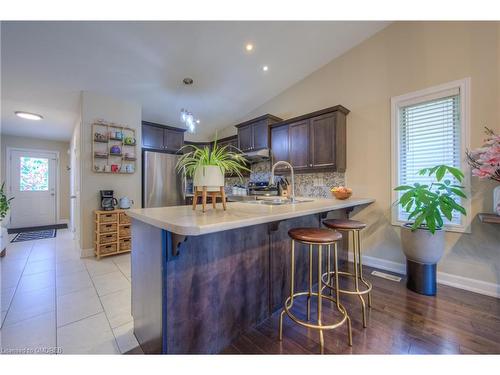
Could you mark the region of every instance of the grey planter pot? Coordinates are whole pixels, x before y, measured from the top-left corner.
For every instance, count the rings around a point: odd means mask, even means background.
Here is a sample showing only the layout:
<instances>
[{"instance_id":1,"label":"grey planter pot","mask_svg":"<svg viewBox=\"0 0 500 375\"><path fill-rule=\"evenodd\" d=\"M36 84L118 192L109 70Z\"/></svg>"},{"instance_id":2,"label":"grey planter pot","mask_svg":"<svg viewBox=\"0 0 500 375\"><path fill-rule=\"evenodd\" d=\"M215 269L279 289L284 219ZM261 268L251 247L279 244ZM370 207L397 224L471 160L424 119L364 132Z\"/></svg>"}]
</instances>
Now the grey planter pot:
<instances>
[{"instance_id":1,"label":"grey planter pot","mask_svg":"<svg viewBox=\"0 0 500 375\"><path fill-rule=\"evenodd\" d=\"M437 264L444 254L444 249L445 243L444 232L442 229L436 230L435 234L424 228L420 228L413 231L410 228L410 224L406 224L401 227L401 235L402 249L407 259L407 287L415 292L426 295L435 295L437 290L436 280Z\"/></svg>"}]
</instances>

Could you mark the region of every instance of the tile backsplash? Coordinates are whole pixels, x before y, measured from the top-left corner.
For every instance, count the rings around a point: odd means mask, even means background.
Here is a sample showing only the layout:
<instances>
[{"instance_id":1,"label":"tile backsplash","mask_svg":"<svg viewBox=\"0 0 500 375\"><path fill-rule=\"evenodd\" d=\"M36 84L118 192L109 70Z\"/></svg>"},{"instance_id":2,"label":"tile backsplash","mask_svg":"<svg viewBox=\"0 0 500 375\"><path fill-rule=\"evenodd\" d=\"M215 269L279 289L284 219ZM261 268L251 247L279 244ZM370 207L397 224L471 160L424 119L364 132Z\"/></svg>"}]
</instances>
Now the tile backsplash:
<instances>
[{"instance_id":1,"label":"tile backsplash","mask_svg":"<svg viewBox=\"0 0 500 375\"><path fill-rule=\"evenodd\" d=\"M296 196L313 197L322 197L326 198L331 196L330 191L331 187L345 185L345 174L336 172L323 172L319 173L313 173L295 174L295 192ZM252 164L250 177L245 177L242 182L239 178L231 177L225 179L227 194L230 194L231 189L235 184L240 185L247 185L249 181L269 181L271 166L269 162L259 162L261 163ZM290 181L289 174L285 174L286 175Z\"/></svg>"}]
</instances>

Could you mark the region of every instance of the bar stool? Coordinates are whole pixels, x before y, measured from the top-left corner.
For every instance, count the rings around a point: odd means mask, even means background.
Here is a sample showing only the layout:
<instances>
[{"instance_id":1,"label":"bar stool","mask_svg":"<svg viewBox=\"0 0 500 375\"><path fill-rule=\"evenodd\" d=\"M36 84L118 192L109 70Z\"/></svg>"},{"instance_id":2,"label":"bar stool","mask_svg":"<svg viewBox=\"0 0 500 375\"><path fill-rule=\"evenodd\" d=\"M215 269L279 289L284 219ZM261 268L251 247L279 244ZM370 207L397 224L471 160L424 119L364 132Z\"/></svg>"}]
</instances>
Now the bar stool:
<instances>
[{"instance_id":1,"label":"bar stool","mask_svg":"<svg viewBox=\"0 0 500 375\"><path fill-rule=\"evenodd\" d=\"M360 231L366 227L366 224L359 221L347 219L329 219L322 222L327 227L336 231L346 231L349 239L349 234L352 233L353 243L354 274L350 272L338 272L338 274L354 278L355 284L355 290L347 290L334 287L331 281L332 276L338 277L336 271L325 273L322 278L323 282L332 290L345 294L356 295L360 298L362 307L363 328L367 328L366 317L366 307L363 295L368 293L368 305L371 309L372 303L371 295L372 285L369 281L364 279L363 275L360 245ZM366 288L360 289L360 280Z\"/></svg>"},{"instance_id":2,"label":"bar stool","mask_svg":"<svg viewBox=\"0 0 500 375\"><path fill-rule=\"evenodd\" d=\"M330 274L331 253L330 247L333 243L334 251L335 286L338 282L337 251L337 243L342 237L341 233L323 228L292 228L288 233L291 238L291 268L290 295L286 300L280 316L279 331L279 340L282 341L283 335L283 322L284 314L286 314L295 322L305 327L319 330L320 340L320 349L322 354L324 351L324 343L323 330L328 330L337 328L347 322L349 346L352 346L352 338L351 321L344 306L340 302L338 291L335 299L322 293L323 289L326 287L322 280L322 276L323 246L327 246L327 257L328 273ZM294 289L295 275L295 241L309 245L309 290L296 293ZM322 304L323 298L335 303L337 310L342 314L342 319L333 324L327 325L322 325ZM295 298L301 296L307 296L307 322L296 317L291 311ZM313 246L317 244L318 260L317 264L318 278L318 291L313 293ZM310 304L312 296L317 297L317 324L309 323L310 317Z\"/></svg>"}]
</instances>

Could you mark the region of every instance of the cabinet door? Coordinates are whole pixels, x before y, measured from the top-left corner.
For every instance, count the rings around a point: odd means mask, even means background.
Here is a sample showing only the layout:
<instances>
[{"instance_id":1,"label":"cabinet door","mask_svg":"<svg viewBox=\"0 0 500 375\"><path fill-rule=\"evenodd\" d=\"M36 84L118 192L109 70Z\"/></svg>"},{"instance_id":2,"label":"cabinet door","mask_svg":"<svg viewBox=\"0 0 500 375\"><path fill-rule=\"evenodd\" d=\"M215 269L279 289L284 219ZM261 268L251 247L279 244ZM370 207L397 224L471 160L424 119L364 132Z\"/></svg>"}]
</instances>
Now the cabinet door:
<instances>
[{"instance_id":1,"label":"cabinet door","mask_svg":"<svg viewBox=\"0 0 500 375\"><path fill-rule=\"evenodd\" d=\"M166 149L176 152L183 146L184 140L184 133L167 129L164 129L164 141Z\"/></svg>"},{"instance_id":2,"label":"cabinet door","mask_svg":"<svg viewBox=\"0 0 500 375\"><path fill-rule=\"evenodd\" d=\"M251 124L238 128L238 138L239 148L243 151L248 151L252 149L253 145L253 143L252 124Z\"/></svg>"},{"instance_id":3,"label":"cabinet door","mask_svg":"<svg viewBox=\"0 0 500 375\"><path fill-rule=\"evenodd\" d=\"M330 113L316 117L310 118L310 143L311 157L310 159L311 167L315 168L322 167L335 167L335 123L336 113Z\"/></svg>"},{"instance_id":4,"label":"cabinet door","mask_svg":"<svg viewBox=\"0 0 500 375\"><path fill-rule=\"evenodd\" d=\"M289 156L290 162L295 169L305 169L310 167L309 158L309 120L289 124Z\"/></svg>"},{"instance_id":5,"label":"cabinet door","mask_svg":"<svg viewBox=\"0 0 500 375\"><path fill-rule=\"evenodd\" d=\"M142 146L146 148L159 149L164 149L164 139L163 135L164 129L159 127L147 125L142 125Z\"/></svg>"},{"instance_id":6,"label":"cabinet door","mask_svg":"<svg viewBox=\"0 0 500 375\"><path fill-rule=\"evenodd\" d=\"M289 126L287 125L278 127L272 128L271 133L271 144L272 158L273 156L272 162L275 163L278 161L289 161Z\"/></svg>"},{"instance_id":7,"label":"cabinet door","mask_svg":"<svg viewBox=\"0 0 500 375\"><path fill-rule=\"evenodd\" d=\"M252 128L253 134L253 150L263 149L269 147L269 131L267 118L252 125L253 129Z\"/></svg>"}]
</instances>

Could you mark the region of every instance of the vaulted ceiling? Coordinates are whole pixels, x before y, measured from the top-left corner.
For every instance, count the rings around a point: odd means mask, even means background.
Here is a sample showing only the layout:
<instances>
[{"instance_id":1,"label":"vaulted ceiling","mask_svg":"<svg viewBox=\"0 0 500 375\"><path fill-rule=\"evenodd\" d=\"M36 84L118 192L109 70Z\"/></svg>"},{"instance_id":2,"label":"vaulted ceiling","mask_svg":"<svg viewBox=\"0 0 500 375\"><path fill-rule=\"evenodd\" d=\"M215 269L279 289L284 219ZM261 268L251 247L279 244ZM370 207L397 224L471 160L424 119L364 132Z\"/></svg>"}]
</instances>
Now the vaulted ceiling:
<instances>
[{"instance_id":1,"label":"vaulted ceiling","mask_svg":"<svg viewBox=\"0 0 500 375\"><path fill-rule=\"evenodd\" d=\"M142 106L143 120L183 127L179 117L181 108L188 108L201 121L191 139L203 140L212 135L215 130L237 122L248 113L327 63L387 26L387 22L350 22L345 21L301 22L79 22L1 22L1 75L2 133L63 140L69 140L79 109L79 94L83 89L139 102ZM39 113L45 118L38 122L23 120L13 114L18 110ZM190 76L194 81L193 85L185 86L181 80ZM252 53L245 50L246 43L253 43ZM265 65L269 66L267 73L261 68Z\"/></svg>"}]
</instances>

